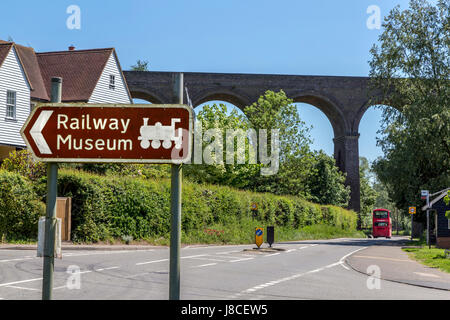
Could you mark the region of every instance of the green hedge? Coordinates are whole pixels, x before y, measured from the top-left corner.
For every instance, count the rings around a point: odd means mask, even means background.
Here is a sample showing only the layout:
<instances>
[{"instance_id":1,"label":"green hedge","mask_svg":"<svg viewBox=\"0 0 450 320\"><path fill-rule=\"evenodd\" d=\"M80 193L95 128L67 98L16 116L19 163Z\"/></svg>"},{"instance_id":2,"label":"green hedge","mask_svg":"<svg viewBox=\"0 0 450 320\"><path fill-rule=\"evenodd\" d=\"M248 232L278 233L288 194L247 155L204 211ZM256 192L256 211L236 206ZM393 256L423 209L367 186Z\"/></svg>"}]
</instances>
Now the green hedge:
<instances>
[{"instance_id":1,"label":"green hedge","mask_svg":"<svg viewBox=\"0 0 450 320\"><path fill-rule=\"evenodd\" d=\"M142 178L102 176L74 170L60 170L58 180L58 195L72 197L72 233L74 241L85 242L107 241L131 235L134 239L167 239L170 231L170 181L164 179L152 180ZM317 205L296 197L280 196L243 191L221 186L195 184L184 181L183 188L183 205L182 226L183 238L201 240L205 237L225 242L243 238L242 234L253 234L245 229L241 235L240 229L244 226L251 228L255 225L272 225L296 229L318 224L336 226L343 230L352 231L356 230L356 213L338 207ZM226 228L227 232L211 235L204 229ZM250 208L251 203L257 203L258 209L254 212Z\"/></svg>"},{"instance_id":2,"label":"green hedge","mask_svg":"<svg viewBox=\"0 0 450 320\"><path fill-rule=\"evenodd\" d=\"M5 170L0 170L0 236L2 241L21 240L35 240L37 237L37 228L40 215L45 215L45 205L40 201L35 193L31 182L26 178L17 173L9 172Z\"/></svg>"}]
</instances>

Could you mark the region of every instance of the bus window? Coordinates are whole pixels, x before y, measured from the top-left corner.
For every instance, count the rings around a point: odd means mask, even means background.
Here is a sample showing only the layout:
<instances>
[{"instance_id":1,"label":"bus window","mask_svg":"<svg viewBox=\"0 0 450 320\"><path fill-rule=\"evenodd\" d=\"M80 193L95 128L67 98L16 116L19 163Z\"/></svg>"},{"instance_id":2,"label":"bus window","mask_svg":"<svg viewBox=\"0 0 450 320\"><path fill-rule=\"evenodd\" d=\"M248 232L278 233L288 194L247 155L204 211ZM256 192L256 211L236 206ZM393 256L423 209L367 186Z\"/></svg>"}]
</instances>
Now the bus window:
<instances>
[{"instance_id":1,"label":"bus window","mask_svg":"<svg viewBox=\"0 0 450 320\"><path fill-rule=\"evenodd\" d=\"M377 219L387 219L388 217L388 212L386 211L374 211L374 218Z\"/></svg>"},{"instance_id":2,"label":"bus window","mask_svg":"<svg viewBox=\"0 0 450 320\"><path fill-rule=\"evenodd\" d=\"M388 223L386 222L376 222L373 224L377 227L387 227L388 225Z\"/></svg>"}]
</instances>

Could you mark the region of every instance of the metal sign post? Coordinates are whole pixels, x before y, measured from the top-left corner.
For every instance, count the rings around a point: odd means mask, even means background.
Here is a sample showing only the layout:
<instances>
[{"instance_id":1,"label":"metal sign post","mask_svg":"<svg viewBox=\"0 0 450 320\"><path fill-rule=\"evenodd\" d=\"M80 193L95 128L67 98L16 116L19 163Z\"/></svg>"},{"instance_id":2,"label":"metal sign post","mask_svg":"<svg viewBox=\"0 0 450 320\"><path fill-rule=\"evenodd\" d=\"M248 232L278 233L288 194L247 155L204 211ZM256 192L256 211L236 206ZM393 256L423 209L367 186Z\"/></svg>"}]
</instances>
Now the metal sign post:
<instances>
[{"instance_id":1,"label":"metal sign post","mask_svg":"<svg viewBox=\"0 0 450 320\"><path fill-rule=\"evenodd\" d=\"M58 163L47 163L47 188L46 211L44 247L43 272L42 300L51 300L52 298L54 263L55 241L56 215L57 180L58 170ZM52 78L51 83L51 102L60 103L62 94L62 78Z\"/></svg>"},{"instance_id":2,"label":"metal sign post","mask_svg":"<svg viewBox=\"0 0 450 320\"><path fill-rule=\"evenodd\" d=\"M172 164L171 175L171 225L170 248L170 258L169 291L169 300L180 300L180 257L181 235L181 212L182 190L182 164ZM183 104L183 73L177 73L174 78L173 96L174 103Z\"/></svg>"}]
</instances>

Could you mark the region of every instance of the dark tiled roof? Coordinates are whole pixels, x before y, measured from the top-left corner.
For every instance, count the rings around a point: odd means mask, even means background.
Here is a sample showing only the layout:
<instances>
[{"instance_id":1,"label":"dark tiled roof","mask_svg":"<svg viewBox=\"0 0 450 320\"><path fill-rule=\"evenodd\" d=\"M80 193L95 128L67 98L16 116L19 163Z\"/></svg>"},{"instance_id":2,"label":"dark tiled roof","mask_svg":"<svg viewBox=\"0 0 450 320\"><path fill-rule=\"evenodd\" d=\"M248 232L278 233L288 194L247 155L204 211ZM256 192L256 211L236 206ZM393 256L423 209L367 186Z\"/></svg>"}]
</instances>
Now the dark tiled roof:
<instances>
[{"instance_id":1,"label":"dark tiled roof","mask_svg":"<svg viewBox=\"0 0 450 320\"><path fill-rule=\"evenodd\" d=\"M0 40L0 67L1 67L8 54L10 50L13 45L13 43L7 42Z\"/></svg>"},{"instance_id":2,"label":"dark tiled roof","mask_svg":"<svg viewBox=\"0 0 450 320\"><path fill-rule=\"evenodd\" d=\"M105 67L109 58L114 51L113 47L107 49L102 49L84 50L38 53L36 54L48 96L50 96L50 85L52 77L63 77L62 102L73 101L83 101L87 102L90 98Z\"/></svg>"},{"instance_id":3,"label":"dark tiled roof","mask_svg":"<svg viewBox=\"0 0 450 320\"><path fill-rule=\"evenodd\" d=\"M36 55L33 48L29 47L25 47L20 45L15 44L16 49L32 88L31 95L32 99L45 100L49 101L49 96L44 85L43 79L41 73Z\"/></svg>"}]
</instances>

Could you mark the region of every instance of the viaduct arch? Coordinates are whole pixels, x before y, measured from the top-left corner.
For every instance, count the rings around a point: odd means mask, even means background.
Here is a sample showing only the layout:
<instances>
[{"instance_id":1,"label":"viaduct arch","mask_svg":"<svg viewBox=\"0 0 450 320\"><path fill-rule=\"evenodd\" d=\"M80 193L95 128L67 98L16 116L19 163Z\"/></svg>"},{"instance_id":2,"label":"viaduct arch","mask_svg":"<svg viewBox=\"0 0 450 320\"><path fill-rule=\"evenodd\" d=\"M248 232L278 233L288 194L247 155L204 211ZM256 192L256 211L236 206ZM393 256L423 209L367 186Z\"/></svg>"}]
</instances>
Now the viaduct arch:
<instances>
[{"instance_id":1,"label":"viaduct arch","mask_svg":"<svg viewBox=\"0 0 450 320\"><path fill-rule=\"evenodd\" d=\"M316 76L284 75L252 74L212 73L203 73L185 72L184 81L194 108L205 101L218 100L229 102L242 110L254 102L267 90L277 91L282 90L295 102L305 102L318 108L329 118L334 134L334 155L338 168L347 174L346 184L351 187L351 196L348 208L360 212L359 149L358 145L360 120L369 106L369 77ZM172 80L175 72L131 71L124 72L132 97L146 100L153 103L170 103L172 99Z\"/></svg>"}]
</instances>

